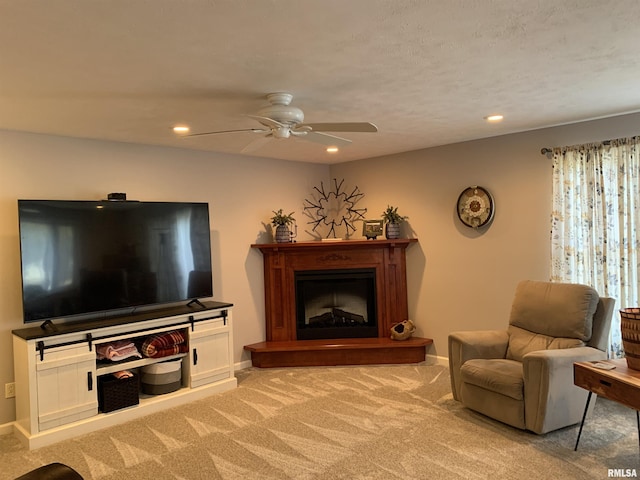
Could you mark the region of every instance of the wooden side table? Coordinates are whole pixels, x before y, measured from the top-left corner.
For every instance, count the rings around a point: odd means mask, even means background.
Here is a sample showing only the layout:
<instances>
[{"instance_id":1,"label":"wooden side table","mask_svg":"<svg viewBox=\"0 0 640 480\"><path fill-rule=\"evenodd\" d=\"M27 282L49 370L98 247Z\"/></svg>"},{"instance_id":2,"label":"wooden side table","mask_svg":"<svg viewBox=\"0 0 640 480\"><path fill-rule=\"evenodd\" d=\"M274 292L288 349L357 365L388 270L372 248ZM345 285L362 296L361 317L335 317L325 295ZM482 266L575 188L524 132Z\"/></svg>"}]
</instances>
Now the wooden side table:
<instances>
[{"instance_id":1,"label":"wooden side table","mask_svg":"<svg viewBox=\"0 0 640 480\"><path fill-rule=\"evenodd\" d=\"M599 362L578 362L574 363L574 384L589 391L582 420L574 450L577 450L592 394L604 397L636 410L637 424L640 444L640 394L640 371L628 368L626 358L616 360L604 360L600 362L613 365L616 369L608 370L597 368L594 364Z\"/></svg>"}]
</instances>

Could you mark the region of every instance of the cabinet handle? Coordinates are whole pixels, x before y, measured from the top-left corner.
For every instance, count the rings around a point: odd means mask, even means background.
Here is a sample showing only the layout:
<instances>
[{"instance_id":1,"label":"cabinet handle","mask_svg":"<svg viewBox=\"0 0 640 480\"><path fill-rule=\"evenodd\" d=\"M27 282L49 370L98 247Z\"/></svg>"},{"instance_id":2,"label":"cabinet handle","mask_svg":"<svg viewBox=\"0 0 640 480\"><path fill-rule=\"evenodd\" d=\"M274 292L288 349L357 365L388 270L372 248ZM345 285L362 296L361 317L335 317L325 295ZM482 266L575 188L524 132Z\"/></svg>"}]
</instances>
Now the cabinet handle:
<instances>
[{"instance_id":1,"label":"cabinet handle","mask_svg":"<svg viewBox=\"0 0 640 480\"><path fill-rule=\"evenodd\" d=\"M195 347L193 350L193 364L194 366L197 365L198 358L197 354L197 350Z\"/></svg>"},{"instance_id":2,"label":"cabinet handle","mask_svg":"<svg viewBox=\"0 0 640 480\"><path fill-rule=\"evenodd\" d=\"M93 389L93 379L92 372L87 372L88 390L88 391L92 391Z\"/></svg>"}]
</instances>

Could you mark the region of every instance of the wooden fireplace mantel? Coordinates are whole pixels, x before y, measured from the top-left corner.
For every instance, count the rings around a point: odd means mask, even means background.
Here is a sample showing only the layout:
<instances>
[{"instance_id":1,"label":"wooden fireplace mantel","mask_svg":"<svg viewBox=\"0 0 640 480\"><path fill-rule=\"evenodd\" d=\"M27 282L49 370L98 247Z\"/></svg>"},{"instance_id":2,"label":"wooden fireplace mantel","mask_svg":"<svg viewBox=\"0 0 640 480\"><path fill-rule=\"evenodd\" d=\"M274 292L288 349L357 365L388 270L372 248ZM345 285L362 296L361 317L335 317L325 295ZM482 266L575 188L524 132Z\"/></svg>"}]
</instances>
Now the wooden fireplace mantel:
<instances>
[{"instance_id":1,"label":"wooden fireplace mantel","mask_svg":"<svg viewBox=\"0 0 640 480\"><path fill-rule=\"evenodd\" d=\"M328 240L301 242L270 243L260 244L252 244L250 248L256 248L263 251L276 250L292 250L308 249L329 250L337 248L369 249L376 248L406 248L412 243L417 243L419 239L413 238L406 238L402 239L359 240Z\"/></svg>"},{"instance_id":2,"label":"wooden fireplace mantel","mask_svg":"<svg viewBox=\"0 0 640 480\"><path fill-rule=\"evenodd\" d=\"M412 363L424 360L426 346L433 342L429 339L415 338L406 343L389 340L390 329L396 323L408 319L408 310L405 250L418 239L314 241L310 242L258 244L250 245L262 252L264 260L265 313L266 325L266 341L244 347L252 353L253 366L285 366L383 363ZM370 339L312 341L296 340L295 272L312 270L355 269L360 268L374 269L376 281L376 303L378 326L378 337ZM396 362L389 351L401 347ZM337 350L343 351L340 355L335 355Z\"/></svg>"}]
</instances>

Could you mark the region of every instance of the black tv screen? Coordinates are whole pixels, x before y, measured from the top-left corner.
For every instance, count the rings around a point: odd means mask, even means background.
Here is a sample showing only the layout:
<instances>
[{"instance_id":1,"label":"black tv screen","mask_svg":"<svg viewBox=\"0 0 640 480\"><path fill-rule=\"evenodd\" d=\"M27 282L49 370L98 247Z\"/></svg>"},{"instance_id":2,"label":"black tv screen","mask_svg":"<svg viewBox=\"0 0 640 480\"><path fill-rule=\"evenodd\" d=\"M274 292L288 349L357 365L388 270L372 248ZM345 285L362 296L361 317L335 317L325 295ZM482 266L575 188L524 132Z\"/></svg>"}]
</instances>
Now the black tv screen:
<instances>
[{"instance_id":1,"label":"black tv screen","mask_svg":"<svg viewBox=\"0 0 640 480\"><path fill-rule=\"evenodd\" d=\"M213 296L211 268L211 248L208 203L111 201L18 200L24 323L72 317L92 318L108 314L131 313L139 307L182 302Z\"/></svg>"}]
</instances>

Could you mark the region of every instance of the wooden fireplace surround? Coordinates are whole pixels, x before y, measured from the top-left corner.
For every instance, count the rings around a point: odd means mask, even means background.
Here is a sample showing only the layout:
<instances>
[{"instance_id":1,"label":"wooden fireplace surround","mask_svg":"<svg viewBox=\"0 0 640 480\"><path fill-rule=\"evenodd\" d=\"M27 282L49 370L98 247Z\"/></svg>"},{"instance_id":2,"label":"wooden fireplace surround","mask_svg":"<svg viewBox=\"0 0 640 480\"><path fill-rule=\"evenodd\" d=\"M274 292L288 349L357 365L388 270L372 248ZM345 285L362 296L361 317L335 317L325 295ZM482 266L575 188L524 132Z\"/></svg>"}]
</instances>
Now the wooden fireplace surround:
<instances>
[{"instance_id":1,"label":"wooden fireplace surround","mask_svg":"<svg viewBox=\"0 0 640 480\"><path fill-rule=\"evenodd\" d=\"M425 359L426 346L432 343L431 339L413 337L402 342L389 339L390 328L396 323L408 319L406 268L406 248L418 239L395 239L391 240L337 241L322 241L291 243L255 244L250 246L262 251L264 262L265 312L266 322L266 341L243 347L251 353L253 366L261 367L300 366L323 365L395 363L418 363ZM371 268L375 270L378 338L307 340L297 341L296 336L295 271L354 269Z\"/></svg>"}]
</instances>

